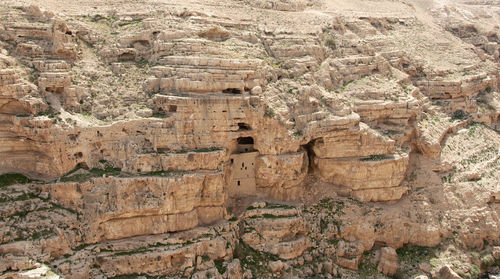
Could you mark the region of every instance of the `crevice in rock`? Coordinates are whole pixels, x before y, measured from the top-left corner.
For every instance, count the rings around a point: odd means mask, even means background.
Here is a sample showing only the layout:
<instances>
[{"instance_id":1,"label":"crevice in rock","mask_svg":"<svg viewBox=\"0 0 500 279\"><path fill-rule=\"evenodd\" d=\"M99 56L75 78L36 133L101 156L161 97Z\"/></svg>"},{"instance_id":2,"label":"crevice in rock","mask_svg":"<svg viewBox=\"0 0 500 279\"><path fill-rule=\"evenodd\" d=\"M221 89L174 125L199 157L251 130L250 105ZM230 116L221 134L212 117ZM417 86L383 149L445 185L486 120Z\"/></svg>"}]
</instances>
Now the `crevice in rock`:
<instances>
[{"instance_id":1,"label":"crevice in rock","mask_svg":"<svg viewBox=\"0 0 500 279\"><path fill-rule=\"evenodd\" d=\"M241 122L239 124L238 122L239 131L250 130L252 130L251 126L245 123Z\"/></svg>"},{"instance_id":2,"label":"crevice in rock","mask_svg":"<svg viewBox=\"0 0 500 279\"><path fill-rule=\"evenodd\" d=\"M224 89L223 92L223 93L230 94L242 94L242 91L240 89L236 88L226 88L228 89Z\"/></svg>"},{"instance_id":3,"label":"crevice in rock","mask_svg":"<svg viewBox=\"0 0 500 279\"><path fill-rule=\"evenodd\" d=\"M318 140L319 139L314 139L304 145L301 145L301 149L305 150L307 152L308 164L308 173L313 173L314 169L313 165L315 154L313 150L313 147L316 140Z\"/></svg>"}]
</instances>

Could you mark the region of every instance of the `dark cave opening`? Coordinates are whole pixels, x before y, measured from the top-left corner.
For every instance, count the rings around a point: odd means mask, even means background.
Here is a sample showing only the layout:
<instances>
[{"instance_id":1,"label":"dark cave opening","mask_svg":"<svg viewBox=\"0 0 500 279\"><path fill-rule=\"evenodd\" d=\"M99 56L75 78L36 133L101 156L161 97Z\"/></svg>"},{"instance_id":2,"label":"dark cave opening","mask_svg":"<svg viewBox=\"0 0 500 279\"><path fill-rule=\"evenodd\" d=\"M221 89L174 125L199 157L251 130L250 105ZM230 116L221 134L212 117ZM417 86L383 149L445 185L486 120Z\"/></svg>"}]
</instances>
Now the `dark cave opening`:
<instances>
[{"instance_id":1,"label":"dark cave opening","mask_svg":"<svg viewBox=\"0 0 500 279\"><path fill-rule=\"evenodd\" d=\"M314 160L315 154L313 148L315 142L317 141L321 141L323 139L319 138L321 139L316 139L312 140L306 144L305 145L301 145L301 149L305 151L306 151L308 160L308 172L311 173L314 171Z\"/></svg>"},{"instance_id":2,"label":"dark cave opening","mask_svg":"<svg viewBox=\"0 0 500 279\"><path fill-rule=\"evenodd\" d=\"M240 122L239 124L238 122L238 127L240 131L243 130L251 130L251 129L250 125L246 124L247 123Z\"/></svg>"},{"instance_id":3,"label":"dark cave opening","mask_svg":"<svg viewBox=\"0 0 500 279\"><path fill-rule=\"evenodd\" d=\"M228 94L242 94L241 90L237 88L228 88L226 89L225 89L221 92Z\"/></svg>"}]
</instances>

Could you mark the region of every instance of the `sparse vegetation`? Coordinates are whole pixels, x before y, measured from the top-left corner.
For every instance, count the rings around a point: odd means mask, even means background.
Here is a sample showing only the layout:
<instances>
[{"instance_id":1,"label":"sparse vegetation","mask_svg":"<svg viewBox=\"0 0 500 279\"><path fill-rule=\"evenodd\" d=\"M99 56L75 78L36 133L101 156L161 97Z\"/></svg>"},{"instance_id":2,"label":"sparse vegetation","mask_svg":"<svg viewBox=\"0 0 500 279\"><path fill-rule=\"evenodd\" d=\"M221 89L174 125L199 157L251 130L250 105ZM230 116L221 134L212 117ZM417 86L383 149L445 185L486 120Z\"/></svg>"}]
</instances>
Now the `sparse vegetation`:
<instances>
[{"instance_id":1,"label":"sparse vegetation","mask_svg":"<svg viewBox=\"0 0 500 279\"><path fill-rule=\"evenodd\" d=\"M328 33L324 35L324 42L325 46L331 49L332 50L336 50L337 48L337 44L335 38L330 34Z\"/></svg>"},{"instance_id":2,"label":"sparse vegetation","mask_svg":"<svg viewBox=\"0 0 500 279\"><path fill-rule=\"evenodd\" d=\"M464 276L464 278L469 279L476 279L480 277L481 273L481 271L478 265L472 264L470 266L469 272L469 276Z\"/></svg>"},{"instance_id":3,"label":"sparse vegetation","mask_svg":"<svg viewBox=\"0 0 500 279\"><path fill-rule=\"evenodd\" d=\"M386 130L382 133L384 133L384 135L387 135L391 136L400 134L404 134L400 131L394 130Z\"/></svg>"},{"instance_id":4,"label":"sparse vegetation","mask_svg":"<svg viewBox=\"0 0 500 279\"><path fill-rule=\"evenodd\" d=\"M484 256L481 259L481 267L486 269L494 265L495 264L495 260L492 255L489 254Z\"/></svg>"},{"instance_id":5,"label":"sparse vegetation","mask_svg":"<svg viewBox=\"0 0 500 279\"><path fill-rule=\"evenodd\" d=\"M126 251L124 251L118 252L113 255L117 256L131 255L136 254L141 254L146 252L149 251L147 247L142 247L134 250Z\"/></svg>"},{"instance_id":6,"label":"sparse vegetation","mask_svg":"<svg viewBox=\"0 0 500 279\"><path fill-rule=\"evenodd\" d=\"M222 265L224 264L224 260L222 259L218 260L215 260L214 262L217 269L220 274L224 274L226 271L226 266Z\"/></svg>"},{"instance_id":7,"label":"sparse vegetation","mask_svg":"<svg viewBox=\"0 0 500 279\"><path fill-rule=\"evenodd\" d=\"M142 19L134 19L134 20L127 22L120 23L120 27L121 26L133 25L142 23Z\"/></svg>"},{"instance_id":8,"label":"sparse vegetation","mask_svg":"<svg viewBox=\"0 0 500 279\"><path fill-rule=\"evenodd\" d=\"M278 257L268 253L256 251L241 240L237 245L234 251L235 257L239 259L243 268L246 269L250 269L254 278L275 278L274 274L271 271L268 266L268 262L278 260Z\"/></svg>"},{"instance_id":9,"label":"sparse vegetation","mask_svg":"<svg viewBox=\"0 0 500 279\"><path fill-rule=\"evenodd\" d=\"M45 111L41 111L37 113L37 116L46 116L50 118L53 118L60 114L60 113L58 110L57 112L51 107L50 107Z\"/></svg>"},{"instance_id":10,"label":"sparse vegetation","mask_svg":"<svg viewBox=\"0 0 500 279\"><path fill-rule=\"evenodd\" d=\"M203 148L187 150L181 150L174 152L178 154L183 154L191 152L200 153L207 152L211 152L218 151L222 150L222 148L214 147L210 147L206 148Z\"/></svg>"},{"instance_id":11,"label":"sparse vegetation","mask_svg":"<svg viewBox=\"0 0 500 279\"><path fill-rule=\"evenodd\" d=\"M405 275L410 276L416 275L419 271L419 264L424 263L431 263L435 268L439 264L436 260L436 252L439 247L426 247L410 245L406 245L396 250L400 264L401 262L398 272Z\"/></svg>"},{"instance_id":12,"label":"sparse vegetation","mask_svg":"<svg viewBox=\"0 0 500 279\"><path fill-rule=\"evenodd\" d=\"M371 155L368 157L360 159L362 161L379 161L387 159L386 156L382 155Z\"/></svg>"},{"instance_id":13,"label":"sparse vegetation","mask_svg":"<svg viewBox=\"0 0 500 279\"><path fill-rule=\"evenodd\" d=\"M273 109L271 108L267 108L265 111L264 116L269 118L273 118L275 117L275 113Z\"/></svg>"},{"instance_id":14,"label":"sparse vegetation","mask_svg":"<svg viewBox=\"0 0 500 279\"><path fill-rule=\"evenodd\" d=\"M166 118L168 116L167 113L166 113L163 111L157 111L153 113L152 116L152 117L157 118Z\"/></svg>"},{"instance_id":15,"label":"sparse vegetation","mask_svg":"<svg viewBox=\"0 0 500 279\"><path fill-rule=\"evenodd\" d=\"M482 124L465 125L476 119L496 128L498 104L496 50L497 35L481 27L489 19L481 16L490 7L463 2L458 13L450 0L446 9L416 9L406 1L319 3L315 1L243 1L203 5L189 1L170 1L159 8L147 1L110 6L104 2L80 9L77 3L54 4L27 0L23 13L10 9L1 14L6 24L2 33L1 82L4 93L0 129L4 171L50 176L78 167L52 183L32 185L32 180L20 174L0 174L0 238L8 259L2 272L9 276L42 262L68 278L75 274L116 278L215 277L215 268L223 275L234 255L254 278L387 278L377 270L375 251L384 245L450 243L434 248L407 245L397 250L401 266L394 278L413 278L416 272L430 274L446 263L463 278L478 278L483 271L500 262L491 257L496 220L499 157L498 132ZM345 269L369 246L376 248L363 253L358 271ZM395 162L393 152L363 152L362 150L394 149L406 159ZM460 14L482 19L473 23L452 18ZM459 31L450 33L439 25L451 25ZM383 165L387 168L374 174L373 165ZM167 165L190 170L169 172ZM481 236L493 242L472 250L481 244ZM228 153L249 151L237 158ZM436 16L436 22L416 20ZM286 199L290 205L272 204ZM279 160L290 165L285 170Z\"/></svg>"},{"instance_id":16,"label":"sparse vegetation","mask_svg":"<svg viewBox=\"0 0 500 279\"><path fill-rule=\"evenodd\" d=\"M468 127L468 131L467 133L469 137L470 137L474 136L477 130L478 129L485 126L484 125L484 124L479 123L475 122L474 122Z\"/></svg>"},{"instance_id":17,"label":"sparse vegetation","mask_svg":"<svg viewBox=\"0 0 500 279\"><path fill-rule=\"evenodd\" d=\"M82 173L74 174L77 171L81 169L80 165L68 173L64 176L60 178L60 182L81 182L91 179L89 178L100 177L104 175L109 175L118 176L122 175L121 169L113 167L109 162L104 161L100 161L104 166L104 168L94 168L87 170Z\"/></svg>"},{"instance_id":18,"label":"sparse vegetation","mask_svg":"<svg viewBox=\"0 0 500 279\"><path fill-rule=\"evenodd\" d=\"M359 268L358 272L359 274L359 278L363 279L368 278L372 278L379 273L376 266L375 265L371 260L370 258L374 256L372 251L368 251L364 253L359 264Z\"/></svg>"},{"instance_id":19,"label":"sparse vegetation","mask_svg":"<svg viewBox=\"0 0 500 279\"><path fill-rule=\"evenodd\" d=\"M9 173L7 174L0 175L0 188L8 186L15 184L25 184L33 182L34 181L21 174Z\"/></svg>"},{"instance_id":20,"label":"sparse vegetation","mask_svg":"<svg viewBox=\"0 0 500 279\"><path fill-rule=\"evenodd\" d=\"M457 110L453 113L452 118L452 120L464 120L468 118L468 114L462 110Z\"/></svg>"},{"instance_id":21,"label":"sparse vegetation","mask_svg":"<svg viewBox=\"0 0 500 279\"><path fill-rule=\"evenodd\" d=\"M166 177L181 176L188 173L189 172L183 171L158 171L154 172L151 172L139 174L142 176L159 176Z\"/></svg>"},{"instance_id":22,"label":"sparse vegetation","mask_svg":"<svg viewBox=\"0 0 500 279\"><path fill-rule=\"evenodd\" d=\"M265 208L272 209L293 209L296 207L288 205L284 204L267 204Z\"/></svg>"},{"instance_id":23,"label":"sparse vegetation","mask_svg":"<svg viewBox=\"0 0 500 279\"><path fill-rule=\"evenodd\" d=\"M138 61L136 61L136 66L139 68L143 68L147 66L149 66L149 61L146 59L141 59Z\"/></svg>"}]
</instances>

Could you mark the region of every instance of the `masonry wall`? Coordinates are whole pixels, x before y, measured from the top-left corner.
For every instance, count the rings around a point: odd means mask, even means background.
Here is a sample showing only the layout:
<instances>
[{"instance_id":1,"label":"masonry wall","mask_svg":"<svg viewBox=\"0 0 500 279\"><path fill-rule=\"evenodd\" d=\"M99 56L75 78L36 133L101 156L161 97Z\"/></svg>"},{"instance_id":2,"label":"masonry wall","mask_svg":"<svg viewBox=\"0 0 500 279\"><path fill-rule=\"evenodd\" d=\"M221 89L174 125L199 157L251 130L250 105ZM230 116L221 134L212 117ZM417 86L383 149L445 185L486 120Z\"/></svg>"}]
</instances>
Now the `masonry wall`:
<instances>
[{"instance_id":1,"label":"masonry wall","mask_svg":"<svg viewBox=\"0 0 500 279\"><path fill-rule=\"evenodd\" d=\"M230 157L230 164L232 168L232 178L228 188L228 192L230 196L242 196L255 195L256 188L255 175L255 171L256 157L258 156L258 152L249 152L245 153L241 153L233 154Z\"/></svg>"}]
</instances>

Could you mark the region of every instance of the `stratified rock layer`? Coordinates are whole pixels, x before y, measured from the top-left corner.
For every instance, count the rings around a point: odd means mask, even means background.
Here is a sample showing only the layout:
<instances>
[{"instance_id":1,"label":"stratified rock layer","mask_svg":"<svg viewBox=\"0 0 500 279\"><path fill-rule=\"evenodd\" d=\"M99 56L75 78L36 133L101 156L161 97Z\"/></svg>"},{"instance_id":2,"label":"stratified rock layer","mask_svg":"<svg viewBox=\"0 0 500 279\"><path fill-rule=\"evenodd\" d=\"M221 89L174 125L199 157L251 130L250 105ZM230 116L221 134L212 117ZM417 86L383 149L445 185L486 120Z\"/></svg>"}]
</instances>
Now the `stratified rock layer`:
<instances>
[{"instance_id":1,"label":"stratified rock layer","mask_svg":"<svg viewBox=\"0 0 500 279\"><path fill-rule=\"evenodd\" d=\"M500 121L498 5L490 1L417 1L346 1L286 0L264 1L228 0L199 2L174 0L167 3L116 3L110 0L88 3L42 1L36 6L5 0L0 7L0 254L0 278L49 277L54 273L66 278L172 277L177 278L355 278L369 274L473 278L496 269L500 233L498 184L499 136Z\"/></svg>"}]
</instances>

